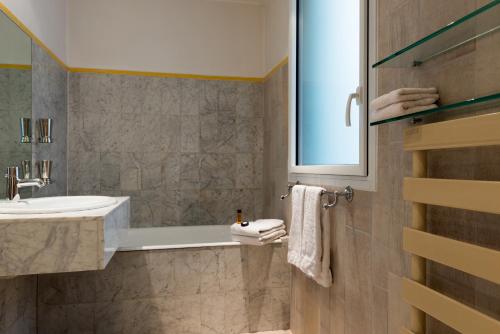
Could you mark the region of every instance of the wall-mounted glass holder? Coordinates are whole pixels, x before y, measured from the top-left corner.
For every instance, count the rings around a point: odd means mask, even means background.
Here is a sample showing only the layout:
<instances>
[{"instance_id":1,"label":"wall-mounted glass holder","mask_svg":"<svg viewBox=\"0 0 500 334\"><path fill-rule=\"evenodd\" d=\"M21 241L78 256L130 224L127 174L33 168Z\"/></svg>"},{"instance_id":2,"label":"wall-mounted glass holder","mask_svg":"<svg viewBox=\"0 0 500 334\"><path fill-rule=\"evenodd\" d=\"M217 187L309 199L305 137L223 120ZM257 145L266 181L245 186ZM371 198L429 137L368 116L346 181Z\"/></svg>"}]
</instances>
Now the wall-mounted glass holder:
<instances>
[{"instance_id":1,"label":"wall-mounted glass holder","mask_svg":"<svg viewBox=\"0 0 500 334\"><path fill-rule=\"evenodd\" d=\"M44 184L49 184L53 183L51 179L52 161L50 160L41 160L37 162L36 163L36 164L38 172L38 178L44 181L46 183Z\"/></svg>"},{"instance_id":2,"label":"wall-mounted glass holder","mask_svg":"<svg viewBox=\"0 0 500 334\"><path fill-rule=\"evenodd\" d=\"M53 121L50 117L46 119L39 119L38 121L38 125L39 143L51 143L53 142L52 135L52 129Z\"/></svg>"},{"instance_id":3,"label":"wall-mounted glass holder","mask_svg":"<svg viewBox=\"0 0 500 334\"><path fill-rule=\"evenodd\" d=\"M31 118L20 118L20 143L31 143L32 141L32 122Z\"/></svg>"}]
</instances>

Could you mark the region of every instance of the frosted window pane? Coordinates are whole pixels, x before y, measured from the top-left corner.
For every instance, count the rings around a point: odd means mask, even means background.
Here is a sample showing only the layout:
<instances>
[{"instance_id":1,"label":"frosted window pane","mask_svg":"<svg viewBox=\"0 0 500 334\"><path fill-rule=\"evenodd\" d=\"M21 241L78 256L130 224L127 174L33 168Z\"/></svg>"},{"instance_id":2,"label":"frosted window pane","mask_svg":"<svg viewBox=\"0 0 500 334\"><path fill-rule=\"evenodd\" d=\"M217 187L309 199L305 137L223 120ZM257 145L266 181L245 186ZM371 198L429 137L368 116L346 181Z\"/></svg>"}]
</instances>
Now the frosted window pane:
<instances>
[{"instance_id":1,"label":"frosted window pane","mask_svg":"<svg viewBox=\"0 0 500 334\"><path fill-rule=\"evenodd\" d=\"M359 108L353 100L352 106L351 128L345 126L345 107L349 94L355 92L360 79L360 2L355 0L301 0L298 6L298 80L298 156L297 165L346 165L359 164Z\"/></svg>"}]
</instances>

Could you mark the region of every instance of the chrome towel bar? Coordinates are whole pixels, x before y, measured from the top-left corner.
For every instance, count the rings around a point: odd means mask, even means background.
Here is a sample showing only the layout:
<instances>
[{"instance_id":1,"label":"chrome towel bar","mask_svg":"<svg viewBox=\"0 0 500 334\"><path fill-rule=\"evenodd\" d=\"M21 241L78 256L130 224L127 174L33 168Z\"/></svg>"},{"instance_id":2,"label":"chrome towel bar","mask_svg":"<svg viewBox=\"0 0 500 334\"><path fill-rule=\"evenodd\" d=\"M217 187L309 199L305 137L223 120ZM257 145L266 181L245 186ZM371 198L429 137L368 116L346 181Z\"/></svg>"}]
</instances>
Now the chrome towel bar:
<instances>
[{"instance_id":1,"label":"chrome towel bar","mask_svg":"<svg viewBox=\"0 0 500 334\"><path fill-rule=\"evenodd\" d=\"M334 192L326 191L322 191L322 195L327 195L330 200L330 196L333 196L333 201L328 200L328 203L323 204L323 208L327 209L334 207L335 207L338 201L338 197L345 197L345 198L348 202L352 202L354 195L354 191L352 187L351 186L347 186L343 191L332 191ZM295 184L289 184L288 186L287 193L280 196L281 201L289 196L290 196L292 189L294 186L299 184L298 180Z\"/></svg>"}]
</instances>

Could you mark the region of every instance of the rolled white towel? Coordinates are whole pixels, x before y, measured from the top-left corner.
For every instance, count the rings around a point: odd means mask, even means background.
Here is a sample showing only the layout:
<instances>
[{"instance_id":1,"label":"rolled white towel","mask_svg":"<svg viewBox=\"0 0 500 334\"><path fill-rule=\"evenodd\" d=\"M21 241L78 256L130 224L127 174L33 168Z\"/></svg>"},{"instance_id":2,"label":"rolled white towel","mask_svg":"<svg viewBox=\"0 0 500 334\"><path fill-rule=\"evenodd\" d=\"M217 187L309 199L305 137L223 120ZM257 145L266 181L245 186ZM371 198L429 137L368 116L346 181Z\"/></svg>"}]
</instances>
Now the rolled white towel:
<instances>
[{"instance_id":1,"label":"rolled white towel","mask_svg":"<svg viewBox=\"0 0 500 334\"><path fill-rule=\"evenodd\" d=\"M260 237L264 234L274 230L278 228L284 228L284 221L279 219L260 219L249 223L249 225L244 227L239 224L235 223L231 225L231 233L233 234L254 237Z\"/></svg>"},{"instance_id":2,"label":"rolled white towel","mask_svg":"<svg viewBox=\"0 0 500 334\"><path fill-rule=\"evenodd\" d=\"M286 235L286 231L283 229L276 231L267 235L264 237L254 237L238 235L232 235L232 239L233 241L237 241L243 244L254 245L260 246L271 243L280 238Z\"/></svg>"},{"instance_id":3,"label":"rolled white towel","mask_svg":"<svg viewBox=\"0 0 500 334\"><path fill-rule=\"evenodd\" d=\"M371 113L371 122L379 121L391 118L405 115L419 112L439 107L435 104L432 104L424 106L418 106L410 108L405 109L401 103L396 103L398 104L393 104L387 107Z\"/></svg>"},{"instance_id":4,"label":"rolled white towel","mask_svg":"<svg viewBox=\"0 0 500 334\"><path fill-rule=\"evenodd\" d=\"M392 104L408 101L416 101L424 99L435 99L429 103L433 103L439 99L436 88L402 88L393 91L389 93L383 95L371 101L370 106L371 110L376 110L384 108Z\"/></svg>"}]
</instances>

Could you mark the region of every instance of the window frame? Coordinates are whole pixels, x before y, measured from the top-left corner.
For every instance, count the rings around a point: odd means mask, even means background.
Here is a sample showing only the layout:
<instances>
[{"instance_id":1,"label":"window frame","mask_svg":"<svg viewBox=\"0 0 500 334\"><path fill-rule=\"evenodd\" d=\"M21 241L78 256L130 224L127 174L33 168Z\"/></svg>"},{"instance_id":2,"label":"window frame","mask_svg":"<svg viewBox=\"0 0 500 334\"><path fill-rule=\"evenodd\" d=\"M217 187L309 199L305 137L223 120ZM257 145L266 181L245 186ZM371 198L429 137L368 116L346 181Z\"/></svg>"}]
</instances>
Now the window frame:
<instances>
[{"instance_id":1,"label":"window frame","mask_svg":"<svg viewBox=\"0 0 500 334\"><path fill-rule=\"evenodd\" d=\"M359 116L360 125L360 145L359 149L360 157L360 163L356 165L297 165L297 107L298 103L297 84L298 29L297 14L298 2L303 0L290 0L290 16L289 43L290 47L289 64L289 131L288 178L290 182L320 183L325 185L342 186L350 185L356 188L366 190L375 190L375 178L377 131L376 127L369 127L368 120L368 101L376 92L376 71L370 68L369 64L373 62L376 54L376 26L374 20L376 16L376 0L362 0L361 10L362 24L361 29L365 32L360 41L362 51L365 56L360 58L360 84L362 88L362 96L360 108L364 114Z\"/></svg>"}]
</instances>

